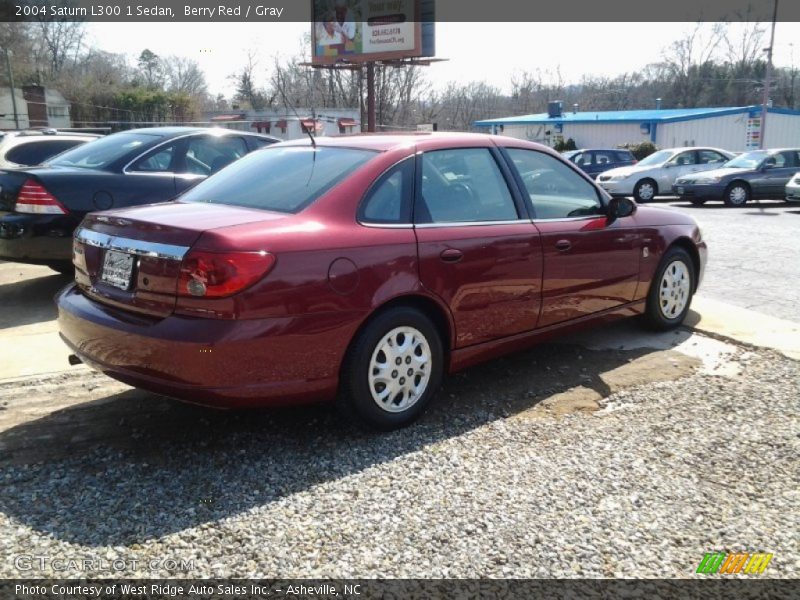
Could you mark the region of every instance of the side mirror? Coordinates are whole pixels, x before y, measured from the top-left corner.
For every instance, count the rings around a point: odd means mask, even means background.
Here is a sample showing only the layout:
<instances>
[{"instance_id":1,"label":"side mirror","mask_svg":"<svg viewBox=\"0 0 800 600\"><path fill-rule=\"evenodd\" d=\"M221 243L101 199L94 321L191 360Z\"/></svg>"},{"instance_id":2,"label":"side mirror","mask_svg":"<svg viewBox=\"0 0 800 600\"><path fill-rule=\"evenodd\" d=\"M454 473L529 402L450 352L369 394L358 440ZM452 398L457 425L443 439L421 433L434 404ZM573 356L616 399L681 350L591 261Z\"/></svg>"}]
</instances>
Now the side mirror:
<instances>
[{"instance_id":1,"label":"side mirror","mask_svg":"<svg viewBox=\"0 0 800 600\"><path fill-rule=\"evenodd\" d=\"M775 164L771 163L769 164L764 164L762 165L760 170L763 171L773 169L777 166Z\"/></svg>"},{"instance_id":2,"label":"side mirror","mask_svg":"<svg viewBox=\"0 0 800 600\"><path fill-rule=\"evenodd\" d=\"M637 206L633 200L625 197L613 197L608 204L608 217L612 220L616 220L616 219L630 216L636 212Z\"/></svg>"},{"instance_id":3,"label":"side mirror","mask_svg":"<svg viewBox=\"0 0 800 600\"><path fill-rule=\"evenodd\" d=\"M674 162L666 162L668 163L664 163L663 167L666 168L671 168L676 166L676 163Z\"/></svg>"}]
</instances>

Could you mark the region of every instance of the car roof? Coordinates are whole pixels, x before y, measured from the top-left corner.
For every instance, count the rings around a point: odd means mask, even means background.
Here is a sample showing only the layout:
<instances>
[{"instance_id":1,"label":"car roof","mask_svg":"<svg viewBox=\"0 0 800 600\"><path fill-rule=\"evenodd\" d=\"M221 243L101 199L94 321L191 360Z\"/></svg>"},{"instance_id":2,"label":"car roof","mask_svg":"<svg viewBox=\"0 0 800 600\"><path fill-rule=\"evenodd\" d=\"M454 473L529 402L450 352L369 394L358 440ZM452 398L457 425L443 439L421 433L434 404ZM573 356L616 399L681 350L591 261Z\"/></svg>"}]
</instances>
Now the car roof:
<instances>
[{"instance_id":1,"label":"car roof","mask_svg":"<svg viewBox=\"0 0 800 600\"><path fill-rule=\"evenodd\" d=\"M327 137L323 136L314 138L315 143L321 146L365 149L382 152L410 146L427 146L434 147L451 143L463 146L472 142L479 146L513 146L540 149L553 153L552 149L542 145L515 138L484 133L444 132L402 132L398 133L362 133ZM311 146L311 141L308 136L280 143L279 146Z\"/></svg>"},{"instance_id":2,"label":"car roof","mask_svg":"<svg viewBox=\"0 0 800 600\"><path fill-rule=\"evenodd\" d=\"M147 135L158 136L166 139L196 133L212 133L216 135L242 135L255 136L267 138L271 136L261 135L246 131L242 131L218 127L201 127L179 126L166 126L162 127L156 127L140 128L121 131L120 133L133 133Z\"/></svg>"}]
</instances>

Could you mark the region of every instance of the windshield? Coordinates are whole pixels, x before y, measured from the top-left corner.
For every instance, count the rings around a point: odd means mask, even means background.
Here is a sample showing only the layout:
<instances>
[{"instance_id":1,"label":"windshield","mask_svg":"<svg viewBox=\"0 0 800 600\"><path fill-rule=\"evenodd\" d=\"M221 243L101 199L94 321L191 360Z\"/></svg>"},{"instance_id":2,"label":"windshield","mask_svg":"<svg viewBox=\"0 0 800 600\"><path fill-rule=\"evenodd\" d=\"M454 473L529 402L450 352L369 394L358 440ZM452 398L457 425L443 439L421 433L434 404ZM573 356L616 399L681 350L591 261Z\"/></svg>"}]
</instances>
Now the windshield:
<instances>
[{"instance_id":1,"label":"windshield","mask_svg":"<svg viewBox=\"0 0 800 600\"><path fill-rule=\"evenodd\" d=\"M301 211L375 155L374 151L356 149L323 147L314 148L304 147L267 148L244 157L196 186L180 197L180 201L224 204L290 213Z\"/></svg>"},{"instance_id":2,"label":"windshield","mask_svg":"<svg viewBox=\"0 0 800 600\"><path fill-rule=\"evenodd\" d=\"M762 161L770 154L765 151L755 151L753 152L746 153L732 159L723 165L725 168L757 168Z\"/></svg>"},{"instance_id":3,"label":"windshield","mask_svg":"<svg viewBox=\"0 0 800 600\"><path fill-rule=\"evenodd\" d=\"M105 168L140 147L159 139L155 136L135 133L118 133L88 143L62 153L48 163L52 165L73 167L92 168Z\"/></svg>"},{"instance_id":4,"label":"windshield","mask_svg":"<svg viewBox=\"0 0 800 600\"><path fill-rule=\"evenodd\" d=\"M665 162L673 155L673 151L669 150L662 150L654 153L639 161L637 166L652 166L659 165Z\"/></svg>"}]
</instances>

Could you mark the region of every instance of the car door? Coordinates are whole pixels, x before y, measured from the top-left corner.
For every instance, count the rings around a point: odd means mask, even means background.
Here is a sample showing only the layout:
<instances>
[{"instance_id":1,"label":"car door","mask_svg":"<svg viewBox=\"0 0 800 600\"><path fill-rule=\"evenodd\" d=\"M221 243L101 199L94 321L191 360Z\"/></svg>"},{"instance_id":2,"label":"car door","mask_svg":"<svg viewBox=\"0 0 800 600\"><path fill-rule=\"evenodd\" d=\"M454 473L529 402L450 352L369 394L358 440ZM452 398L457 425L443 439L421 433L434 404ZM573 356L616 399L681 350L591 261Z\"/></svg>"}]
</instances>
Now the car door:
<instances>
[{"instance_id":1,"label":"car door","mask_svg":"<svg viewBox=\"0 0 800 600\"><path fill-rule=\"evenodd\" d=\"M455 325L456 347L462 347L535 329L539 315L542 274L542 255L539 235L526 213L520 197L509 184L510 171L495 148L476 147L426 151L418 155L414 218L418 247L420 280L423 286L441 298L450 308Z\"/></svg>"},{"instance_id":2,"label":"car door","mask_svg":"<svg viewBox=\"0 0 800 600\"><path fill-rule=\"evenodd\" d=\"M622 165L618 163L616 153L610 151L598 150L592 152L593 158L593 165L590 174L594 180L601 173L612 168L615 168Z\"/></svg>"},{"instance_id":3,"label":"car door","mask_svg":"<svg viewBox=\"0 0 800 600\"><path fill-rule=\"evenodd\" d=\"M765 160L760 170L754 177L751 185L755 196L765 198L783 199L785 187L800 166L800 158L796 150L787 150L775 154Z\"/></svg>"},{"instance_id":4,"label":"car door","mask_svg":"<svg viewBox=\"0 0 800 600\"><path fill-rule=\"evenodd\" d=\"M540 232L544 258L541 314L537 326L542 327L579 318L624 304L634 299L638 279L641 237L631 216L609 221L599 190L562 161L546 153L528 149L510 148L506 150L517 171L528 197L536 226Z\"/></svg>"},{"instance_id":5,"label":"car door","mask_svg":"<svg viewBox=\"0 0 800 600\"><path fill-rule=\"evenodd\" d=\"M669 160L658 172L657 179L659 190L666 192L671 189L674 182L680 176L699 170L700 166L697 163L697 153L693 150L687 150L676 155Z\"/></svg>"}]
</instances>

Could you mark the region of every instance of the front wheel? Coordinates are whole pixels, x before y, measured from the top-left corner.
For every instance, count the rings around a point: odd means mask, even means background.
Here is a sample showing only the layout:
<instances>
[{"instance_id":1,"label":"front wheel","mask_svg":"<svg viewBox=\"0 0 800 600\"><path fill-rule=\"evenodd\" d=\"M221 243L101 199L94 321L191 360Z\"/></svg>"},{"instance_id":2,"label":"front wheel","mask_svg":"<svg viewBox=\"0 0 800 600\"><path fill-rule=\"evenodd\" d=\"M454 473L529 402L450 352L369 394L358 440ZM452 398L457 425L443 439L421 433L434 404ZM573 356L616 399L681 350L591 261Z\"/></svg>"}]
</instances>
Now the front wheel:
<instances>
[{"instance_id":1,"label":"front wheel","mask_svg":"<svg viewBox=\"0 0 800 600\"><path fill-rule=\"evenodd\" d=\"M647 202L653 200L657 192L657 184L651 179L643 179L636 184L633 191L634 199L639 203Z\"/></svg>"},{"instance_id":2,"label":"front wheel","mask_svg":"<svg viewBox=\"0 0 800 600\"><path fill-rule=\"evenodd\" d=\"M440 385L443 372L443 346L439 333L429 318L418 310L408 307L398 307L379 314L360 332L349 350L342 370L339 396L337 402L340 411L372 428L386 431L407 426L420 416Z\"/></svg>"},{"instance_id":3,"label":"front wheel","mask_svg":"<svg viewBox=\"0 0 800 600\"><path fill-rule=\"evenodd\" d=\"M729 206L743 206L750 198L750 188L745 184L736 182L730 185L726 190L724 200L725 204Z\"/></svg>"},{"instance_id":4,"label":"front wheel","mask_svg":"<svg viewBox=\"0 0 800 600\"><path fill-rule=\"evenodd\" d=\"M671 247L664 255L651 283L647 299L645 314L646 323L653 329L660 330L668 330L679 326L683 321L688 313L694 291L695 271L694 263L688 253L680 247Z\"/></svg>"}]
</instances>

